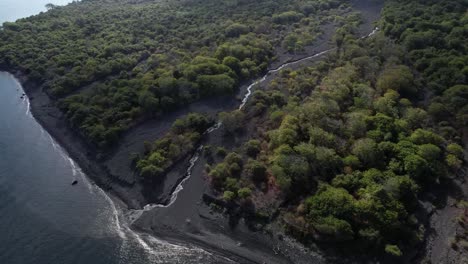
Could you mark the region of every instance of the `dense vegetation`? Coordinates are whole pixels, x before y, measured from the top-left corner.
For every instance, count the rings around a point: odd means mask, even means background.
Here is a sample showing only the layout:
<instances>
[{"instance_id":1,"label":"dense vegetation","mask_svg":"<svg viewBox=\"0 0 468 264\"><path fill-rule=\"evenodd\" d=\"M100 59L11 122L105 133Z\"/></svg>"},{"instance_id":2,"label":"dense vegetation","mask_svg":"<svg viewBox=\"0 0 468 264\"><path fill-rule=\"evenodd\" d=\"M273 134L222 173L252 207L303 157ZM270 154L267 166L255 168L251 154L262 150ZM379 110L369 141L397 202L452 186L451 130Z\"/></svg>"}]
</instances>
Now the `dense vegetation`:
<instances>
[{"instance_id":1,"label":"dense vegetation","mask_svg":"<svg viewBox=\"0 0 468 264\"><path fill-rule=\"evenodd\" d=\"M192 113L185 117L176 121L169 132L152 144L148 142L145 142L145 150L144 157L140 157L139 154L135 154L132 158L132 163L139 174L145 180L152 182L157 182L163 178L166 171L174 164L178 161L184 158L189 154L194 151L203 134L208 128L214 124L213 120L204 115Z\"/></svg>"},{"instance_id":2,"label":"dense vegetation","mask_svg":"<svg viewBox=\"0 0 468 264\"><path fill-rule=\"evenodd\" d=\"M0 67L18 69L52 97L74 127L91 143L104 149L117 142L121 133L142 120L153 118L201 98L233 93L240 83L260 75L275 58L278 48L296 53L312 43L320 33L319 25L342 20L342 26L333 39L337 47L325 60L313 66L283 71L262 90L254 93L246 108L219 115L225 134L243 144L228 151L222 147L204 149L211 164L207 166L207 174L215 194L230 209L239 207L246 218L268 222L277 217L289 233L306 242L312 240L340 245L354 253L369 252L386 253L397 259L422 241L425 233L423 221L418 213L421 195L458 174L464 163L461 130L468 126L467 43L468 30L467 3L463 0L387 0L381 23L381 31L372 38L362 39L356 34L357 16L337 17L348 1L330 0L205 0L155 1L133 0L84 0L64 7L48 6L49 12L13 23L5 23L0 31ZM169 168L195 150L204 132L215 122L202 114L190 114L176 122L168 133L155 142L146 142L144 155L134 155L132 165L144 181L158 182Z\"/></svg>"},{"instance_id":3,"label":"dense vegetation","mask_svg":"<svg viewBox=\"0 0 468 264\"><path fill-rule=\"evenodd\" d=\"M335 38L339 49L324 62L295 71L285 70L262 91L256 91L246 113L225 114L230 122L225 129L231 136L243 129L246 117L255 121L255 134L242 146L222 158L214 157L219 162L207 168L212 186L221 199L244 208L245 216L274 217L277 208L286 230L304 240L333 241L335 246L340 243L353 252L385 252L394 257L400 257L424 239L424 225L418 214L419 197L452 176L456 176L463 164L463 151L460 133L468 124L467 47L467 30L466 1L398 1L387 1L382 20L382 32L370 39L358 39L352 25L343 26Z\"/></svg>"},{"instance_id":4,"label":"dense vegetation","mask_svg":"<svg viewBox=\"0 0 468 264\"><path fill-rule=\"evenodd\" d=\"M320 33L318 25L326 22L330 10L339 6L342 1L332 0L309 1L305 0L287 0L279 2L272 0L249 1L243 0L209 0L201 1L187 0L177 1L83 0L64 7L48 6L48 12L12 23L5 23L0 33L0 64L6 67L19 69L33 81L42 86L51 96L60 100L59 106L65 113L71 125L77 128L88 141L100 147L106 147L117 141L120 134L141 119L153 117L203 97L229 93L233 93L240 81L249 79L266 70L274 55L274 48L284 44L290 50L297 51L312 43Z\"/></svg>"}]
</instances>

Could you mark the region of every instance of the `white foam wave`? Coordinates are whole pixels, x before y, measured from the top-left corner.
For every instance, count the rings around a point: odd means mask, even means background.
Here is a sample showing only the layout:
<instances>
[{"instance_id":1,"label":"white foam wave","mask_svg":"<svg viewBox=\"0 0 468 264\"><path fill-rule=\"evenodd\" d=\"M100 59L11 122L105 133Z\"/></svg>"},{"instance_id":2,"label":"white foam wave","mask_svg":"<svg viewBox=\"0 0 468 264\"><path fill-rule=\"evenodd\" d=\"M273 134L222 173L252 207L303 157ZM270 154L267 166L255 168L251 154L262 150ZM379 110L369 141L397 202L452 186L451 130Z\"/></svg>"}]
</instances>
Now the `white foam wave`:
<instances>
[{"instance_id":1,"label":"white foam wave","mask_svg":"<svg viewBox=\"0 0 468 264\"><path fill-rule=\"evenodd\" d=\"M32 117L31 110L31 106L29 98L27 96L23 97L25 98L26 104L26 115L30 117Z\"/></svg>"},{"instance_id":2,"label":"white foam wave","mask_svg":"<svg viewBox=\"0 0 468 264\"><path fill-rule=\"evenodd\" d=\"M111 228L122 241L121 249L121 263L127 263L129 254L135 254L134 249L130 246L136 243L150 256L150 263L178 263L184 256L184 259L200 259L212 254L200 248L175 245L159 240L154 237L137 233L130 228L124 217L123 219L120 218L124 215L107 193L96 185L92 185L86 177L82 170L68 154L54 139L51 135L47 133L41 125L41 138L45 135L49 136L49 141L52 146L63 159L69 163L73 177L81 176L82 181L85 183L90 191L101 196L109 203L110 211L106 210L102 212L105 214L111 213ZM171 205L177 198L177 194L183 189L182 185L187 179L186 177L176 189L171 200ZM27 108L26 115L33 117L30 110L30 103L28 98L24 95L23 100L26 104ZM193 158L192 156L190 169L193 167L203 146L200 146ZM14 78L18 86L18 90L22 91L22 87L18 80ZM150 206L144 208L149 211ZM139 258L142 256L135 256Z\"/></svg>"},{"instance_id":3,"label":"white foam wave","mask_svg":"<svg viewBox=\"0 0 468 264\"><path fill-rule=\"evenodd\" d=\"M76 166L73 160L68 156L66 152L55 140L50 134L48 134L50 141L50 142L53 147L60 155L64 160L69 162L72 168L76 168ZM73 174L75 176L76 174L76 170Z\"/></svg>"},{"instance_id":4,"label":"white foam wave","mask_svg":"<svg viewBox=\"0 0 468 264\"><path fill-rule=\"evenodd\" d=\"M286 67L293 65L318 57L327 53L335 49L330 49L325 51L324 51L292 62L286 63L275 69L269 71L260 79L256 81L247 87L247 91L238 109L241 111L248 101L252 93L252 88L257 85L265 81L269 74L275 73L285 68Z\"/></svg>"},{"instance_id":5,"label":"white foam wave","mask_svg":"<svg viewBox=\"0 0 468 264\"><path fill-rule=\"evenodd\" d=\"M156 239L155 237L146 235L144 240L143 235L132 230L125 221L121 221L120 216L125 214L121 213L112 199L100 188L96 188L99 192L108 202L110 206L112 215L112 221L118 236L122 239L123 243L121 248L123 255L128 254L129 248L129 238L136 242L152 257L151 260L159 263L167 261L167 256L171 255L177 258L183 255L189 255L192 257L196 256L201 257L201 254L212 255L200 248L192 248L172 244ZM201 145L196 151L190 160L184 179L180 182L172 194L170 200L166 205L158 204L148 204L141 210L131 210L124 216L132 222L140 217L145 212L157 208L170 207L177 199L178 195L183 189L184 183L191 177L193 168L198 160L204 145ZM255 86L265 81L269 74L275 73L289 66L300 63L325 54L335 49L330 49L293 62L286 63L275 69L268 71L263 77L249 85L240 105L238 109L242 110L248 101L252 93ZM74 178L79 174L84 178L84 174L82 171L60 146L56 142L49 134L50 141L52 145L60 154L63 158L69 162ZM205 134L211 133L221 127L222 123L219 122L208 129ZM27 108L26 115L31 115L29 98L25 97ZM376 27L371 33L363 37L364 38L373 36L378 30ZM18 86L22 88L21 84L17 80ZM84 183L89 181L83 178ZM89 187L91 191L91 185ZM125 261L124 257L122 260Z\"/></svg>"},{"instance_id":6,"label":"white foam wave","mask_svg":"<svg viewBox=\"0 0 468 264\"><path fill-rule=\"evenodd\" d=\"M196 151L193 157L191 158L189 162L190 164L186 172L186 176L179 184L176 188L171 197L170 201L166 207L168 207L172 205L177 199L179 193L184 189L183 186L186 181L191 177L192 173L192 169L195 165L199 158L200 154L203 149L204 146L202 144Z\"/></svg>"},{"instance_id":7,"label":"white foam wave","mask_svg":"<svg viewBox=\"0 0 468 264\"><path fill-rule=\"evenodd\" d=\"M160 240L153 236L136 232L129 227L128 222L127 222L119 217L124 215L122 213L108 194L99 188L99 192L108 202L111 208L112 214L112 223L118 236L122 239L122 244L120 249L121 253L121 259L122 263L127 263L128 255L134 253L130 251L132 243L136 243L146 253L150 263L176 263L178 260L199 258L200 259L211 256L212 254L200 248L173 244Z\"/></svg>"},{"instance_id":8,"label":"white foam wave","mask_svg":"<svg viewBox=\"0 0 468 264\"><path fill-rule=\"evenodd\" d=\"M119 219L119 213L115 204L109 196L100 188L98 188L99 192L108 202L111 208L112 216L113 223L116 228L114 229L116 230L118 235L120 238L125 240L127 238Z\"/></svg>"},{"instance_id":9,"label":"white foam wave","mask_svg":"<svg viewBox=\"0 0 468 264\"><path fill-rule=\"evenodd\" d=\"M376 34L379 30L379 27L375 27L370 33L366 35L361 37L361 39L363 39L371 37Z\"/></svg>"},{"instance_id":10,"label":"white foam wave","mask_svg":"<svg viewBox=\"0 0 468 264\"><path fill-rule=\"evenodd\" d=\"M137 242L150 256L150 261L156 263L173 263L168 257L179 259L182 256L189 256L193 259L195 257L202 258L201 255L212 255L200 248L192 248L172 244L159 240L152 236L139 234L131 229L125 222L120 220L119 216L124 215L118 209L114 202L102 189L98 188L99 192L103 195L110 205L112 213L113 224L118 235L123 241L122 248L122 260L125 261L125 256L129 250L129 238L133 238L133 241ZM148 204L141 210L130 210L124 216L132 222L139 218L145 212L157 208L170 207L177 199L178 195L183 189L184 183L191 177L193 168L198 160L204 145L201 145L196 151L190 160L184 179L180 182L172 194L169 203L165 205L159 204ZM279 71L289 66L326 54L335 49L330 49L299 60L281 65L278 69L271 70L260 79L249 85L246 93L239 107L240 111L245 106L252 93L253 87L265 81L268 75ZM67 156L73 170L73 174L82 173L80 168L76 166L73 160ZM221 127L222 123L219 122L208 129L205 134L211 133ZM50 137L54 147L66 155L64 151L56 144L52 137ZM378 30L376 27L367 37L373 36Z\"/></svg>"},{"instance_id":11,"label":"white foam wave","mask_svg":"<svg viewBox=\"0 0 468 264\"><path fill-rule=\"evenodd\" d=\"M157 208L163 208L171 206L176 200L179 192L183 190L183 184L190 178L192 173L192 169L199 158L200 153L203 147L203 144L197 150L194 156L191 158L189 166L186 171L186 176L176 188L171 196L170 201L167 205L161 204L149 204L145 206L142 210L133 210L130 215L132 217L133 221L139 218L144 211L148 211ZM266 73L263 77L249 85L240 105L239 105L238 109L241 110L243 109L251 96L254 87L259 84L265 81L270 74L275 73L280 71L286 67L298 64L326 54L336 49L337 48L333 48L317 53L295 61L282 64L280 67L271 70ZM204 134L209 134L221 127L222 123L223 122L219 122L205 131ZM369 34L360 38L366 38L370 37L374 35L378 32L379 28L375 27Z\"/></svg>"},{"instance_id":12,"label":"white foam wave","mask_svg":"<svg viewBox=\"0 0 468 264\"><path fill-rule=\"evenodd\" d=\"M166 208L171 206L177 199L178 195L184 188L184 183L191 177L192 173L192 169L195 165L199 158L201 152L204 146L200 145L193 156L189 161L189 166L186 171L186 175L181 182L180 182L172 193L169 202L166 204L148 204L144 206L142 210L134 210L127 216L133 221L139 218L143 212L151 210L155 208ZM219 128L218 124L210 128L212 128L211 132Z\"/></svg>"}]
</instances>

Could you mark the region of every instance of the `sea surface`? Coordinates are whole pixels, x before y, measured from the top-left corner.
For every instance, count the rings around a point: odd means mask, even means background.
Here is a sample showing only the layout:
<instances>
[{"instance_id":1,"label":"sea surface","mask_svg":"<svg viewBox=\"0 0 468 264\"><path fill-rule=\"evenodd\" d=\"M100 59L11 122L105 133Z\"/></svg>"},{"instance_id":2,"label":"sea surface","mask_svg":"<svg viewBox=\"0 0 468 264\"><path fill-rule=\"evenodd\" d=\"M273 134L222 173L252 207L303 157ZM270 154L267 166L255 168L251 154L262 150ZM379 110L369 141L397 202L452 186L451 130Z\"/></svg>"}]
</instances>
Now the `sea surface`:
<instances>
[{"instance_id":1,"label":"sea surface","mask_svg":"<svg viewBox=\"0 0 468 264\"><path fill-rule=\"evenodd\" d=\"M89 181L76 164L70 159L66 153L36 121L30 111L28 98L22 98L23 89L16 79L8 73L0 72L0 264L61 264L82 263L89 264L176 263L219 263L224 261L196 247L172 245L145 234L139 234L129 229L127 221L120 210L104 192ZM0 0L0 23L32 15L45 10L44 5L50 2L57 4L67 4L68 0ZM75 180L79 181L77 185L70 185Z\"/></svg>"}]
</instances>

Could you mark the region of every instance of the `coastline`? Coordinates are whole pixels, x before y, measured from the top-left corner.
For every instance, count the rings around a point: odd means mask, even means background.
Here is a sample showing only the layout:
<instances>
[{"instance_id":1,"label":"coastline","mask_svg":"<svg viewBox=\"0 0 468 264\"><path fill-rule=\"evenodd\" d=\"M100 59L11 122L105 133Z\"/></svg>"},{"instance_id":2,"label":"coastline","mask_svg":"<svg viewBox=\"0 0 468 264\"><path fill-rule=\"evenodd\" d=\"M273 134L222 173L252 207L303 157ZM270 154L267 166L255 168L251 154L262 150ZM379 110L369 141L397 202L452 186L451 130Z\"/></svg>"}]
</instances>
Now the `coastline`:
<instances>
[{"instance_id":1,"label":"coastline","mask_svg":"<svg viewBox=\"0 0 468 264\"><path fill-rule=\"evenodd\" d=\"M46 93L41 90L37 84L31 82L19 71L6 68L5 65L0 65L0 70L8 73L15 77L21 85L30 102L30 110L33 117L41 126L62 148L66 153L82 170L92 182L114 197L118 199L130 208L138 208L145 202L140 200L137 196L118 185L110 179L108 174L95 158L96 152L91 146L87 145L81 137L74 131L67 124L63 114L53 103Z\"/></svg>"},{"instance_id":2,"label":"coastline","mask_svg":"<svg viewBox=\"0 0 468 264\"><path fill-rule=\"evenodd\" d=\"M91 184L96 184L122 212L123 214L130 209L140 209L146 204L141 202L131 193L124 193L129 190L124 189L110 179L105 178L107 173L93 157L96 152L92 149L67 125L62 113L53 105L48 95L40 90L37 85L28 81L25 76L18 71L6 70L2 64L0 70L13 76L19 83L30 101L30 110L33 117L40 125L60 146L65 152L81 169ZM222 239L210 233L205 233L211 235L204 240L203 237L184 234L172 229L166 229L165 226L158 231L151 228L149 222L147 227L142 228L134 224L129 227L134 231L140 233L149 234L159 239L163 239L168 242L181 245L188 244L192 244L225 257L231 264L233 260L237 263L261 263L258 258L258 253L263 252L262 257L268 257L270 253L267 248L256 245L253 245L263 249L260 251L247 249L241 250L235 248L239 246L236 242L230 245L230 250L225 248L229 243L222 244ZM282 261L278 262L278 258L273 255L268 263L291 263ZM186 162L181 162L178 167L185 169ZM177 183L170 191L170 192L177 187ZM182 178L176 182L181 182Z\"/></svg>"},{"instance_id":3,"label":"coastline","mask_svg":"<svg viewBox=\"0 0 468 264\"><path fill-rule=\"evenodd\" d=\"M126 211L133 209L140 209L147 203L140 203L132 193L124 193L127 191L117 184L106 178L106 173L105 169L101 167L97 160L93 160L92 155L96 153L67 125L62 113L52 103L49 97L39 89L37 85L28 81L23 74L18 71L6 70L4 66L0 66L0 70L11 75L20 83L23 90L30 100L30 110L33 117L41 126L60 146L65 152L81 169L90 182L97 185L121 211L125 215ZM150 228L142 228L133 224L129 227L138 233L149 234L159 239L163 239L168 242L181 245L188 244L192 244L220 255L229 260L227 263L234 260L238 263L263 263L253 260L259 252L246 250L251 253L233 251L237 246L236 242L230 251L226 249L220 243L223 241L213 236L208 239L217 239L210 242L209 241L181 233L176 230L162 228L160 231L156 232ZM264 258L269 255L267 248L263 248ZM178 167L185 168L186 162L181 162ZM290 263L274 261L269 263ZM177 184L169 190L171 191L176 188ZM274 256L270 259L277 259ZM178 182L184 179L182 177Z\"/></svg>"},{"instance_id":4,"label":"coastline","mask_svg":"<svg viewBox=\"0 0 468 264\"><path fill-rule=\"evenodd\" d=\"M182 193L176 202L169 208L155 208L145 212L131 225L135 229L177 243L185 241L222 253L227 251L229 255L234 256L239 263L351 263L352 259L342 259L338 256L333 254L332 250L324 251L317 247L312 250L308 250L282 232L279 223L275 222L264 229L251 230L243 220L233 225L225 215L213 211L205 202L199 201L200 197L210 192L204 177L204 165L208 161L201 154L199 162L192 169L192 175L185 185L191 192ZM217 130L207 136L203 143L210 145L237 144L242 142L226 142L222 135L221 130ZM365 19L362 27L363 35L367 35L374 27L373 23L378 16L367 16L366 10L361 10ZM288 68L296 68L300 65L304 66L311 65L316 62L322 60L325 56L316 56L309 60L302 61L297 59L293 59L297 64L288 65ZM313 50L315 54L332 49L334 44L325 42ZM265 84L274 77L276 72L265 76ZM269 66L274 69L292 60L288 59L277 67ZM249 121L245 126L252 126ZM332 34L326 34L331 38Z\"/></svg>"},{"instance_id":5,"label":"coastline","mask_svg":"<svg viewBox=\"0 0 468 264\"><path fill-rule=\"evenodd\" d=\"M95 184L105 192L116 206L125 211L131 209L142 209L147 202L141 199L134 189L127 189L114 181L119 180L110 178L108 173L94 156L98 153L90 146L71 128L67 124L63 114L53 103L46 93L42 91L38 85L31 82L20 71L8 69L5 65L0 65L0 70L12 75L19 83L30 101L30 110L33 117L41 126L60 146L73 161L80 167L90 183ZM233 240L223 243L229 236L219 237L216 233L224 230L209 230L210 226L205 226L206 232L202 235L185 234L173 229L166 229L167 225L157 231L152 228L152 224L146 221L146 226L132 224L131 227L134 231L149 234L175 244L193 244L225 257L230 260L234 260L238 263L291 263L283 256L276 256L273 250L273 240L267 243L269 236L262 234L241 234L246 237L252 235L256 241L264 244L253 244L251 249L239 246L239 242ZM173 170L185 171L189 158L187 158L171 170L169 174L179 174ZM210 219L218 224L228 220L220 215L216 218ZM170 195L184 177L180 177L167 193ZM245 92L246 85L240 88L240 93ZM232 98L234 102L239 103L238 99ZM263 262L267 257L269 262ZM204 210L210 209L204 206Z\"/></svg>"},{"instance_id":6,"label":"coastline","mask_svg":"<svg viewBox=\"0 0 468 264\"><path fill-rule=\"evenodd\" d=\"M113 176L103 164L96 157L97 151L86 143L67 123L62 112L56 107L48 96L38 85L27 80L26 75L0 64L0 70L10 72L20 83L30 100L30 106L31 112L36 121L59 143L66 152L79 166L91 181L102 189L121 207L125 209L140 209L149 203L141 193L141 186L121 178ZM280 240L273 239L267 234L256 233L250 234L248 230L243 230L238 234L233 234L221 228L211 228L206 224L201 224L202 229L183 232L169 228L162 222L152 221L156 218L152 211L136 225L131 226L138 230L169 241L182 244L189 242L229 258L233 258L240 263L261 263L268 259L267 263L291 263L284 254L277 254L273 249ZM176 166L170 173L178 170L179 177L170 188L163 187L160 197L169 197L182 179L180 175L180 170L185 171L188 158ZM202 214L198 211L199 216L206 218L206 223L212 224L214 222L221 226L228 222L221 215L210 217L206 206L200 206ZM328 49L331 45L326 42L319 48L315 47L316 53ZM251 244L238 242L237 239L252 240ZM181 218L174 224L186 223L186 218ZM238 244L249 245L249 249ZM202 162L198 162L198 166L202 167ZM305 256L304 260L307 261L309 256ZM239 101L235 98L231 98L235 102ZM292 252L293 255L299 252ZM318 257L317 262L322 258ZM202 175L197 175L202 179ZM159 225L159 229L154 228Z\"/></svg>"}]
</instances>

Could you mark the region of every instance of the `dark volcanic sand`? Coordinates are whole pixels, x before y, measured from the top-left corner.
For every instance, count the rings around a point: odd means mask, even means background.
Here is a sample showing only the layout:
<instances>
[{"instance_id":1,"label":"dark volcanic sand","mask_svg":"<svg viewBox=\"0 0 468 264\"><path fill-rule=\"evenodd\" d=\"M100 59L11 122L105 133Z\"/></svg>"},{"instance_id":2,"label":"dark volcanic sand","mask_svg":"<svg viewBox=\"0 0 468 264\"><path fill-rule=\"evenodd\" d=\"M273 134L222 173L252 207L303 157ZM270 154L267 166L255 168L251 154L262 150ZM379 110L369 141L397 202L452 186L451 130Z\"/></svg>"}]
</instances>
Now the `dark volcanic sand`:
<instances>
[{"instance_id":1,"label":"dark volcanic sand","mask_svg":"<svg viewBox=\"0 0 468 264\"><path fill-rule=\"evenodd\" d=\"M56 108L45 93L23 78L20 74L16 74L23 84L30 99L33 115L66 150L92 180L109 193L123 201L128 208L139 208L150 202L167 202L178 182L185 177L189 157L175 167L168 173L169 177L159 190L145 190L127 167L130 153L142 151L144 140L152 141L163 135L169 128L173 121L189 112L207 112L213 115L221 111L235 110L239 103L238 99L245 91L246 85L241 87L237 98L206 100L191 105L186 108L152 121L137 126L125 134L118 147L98 163L95 151L82 140L67 124L62 113ZM133 224L136 229L152 233L159 238L182 243L194 243L235 260L240 263L322 263L325 259L313 252L307 253L296 243L288 239L280 240L267 234L249 231L241 221L235 229L231 229L226 219L221 215L212 213L203 205L202 198L207 186L203 176L205 160L201 157L192 170L192 176L183 185L185 189L179 193L176 201L170 208L156 208L146 212ZM356 1L356 10L360 11L365 19L361 29L367 33L372 31L374 21L378 19L382 4L371 0ZM308 56L332 48L330 41L334 31L334 26L325 25L321 42L315 46L307 48L308 54L301 54L294 57L279 56L279 61L270 67L275 68L285 62ZM222 145L225 139L221 135L221 129L208 136L204 141L211 145ZM313 63L312 60L303 63ZM271 231L277 235L277 231Z\"/></svg>"},{"instance_id":2,"label":"dark volcanic sand","mask_svg":"<svg viewBox=\"0 0 468 264\"><path fill-rule=\"evenodd\" d=\"M241 219L235 228L231 227L227 219L222 215L211 211L202 200L203 193L210 191L204 178L204 168L207 161L201 154L199 159L192 169L192 175L183 185L185 189L179 193L176 202L167 208L155 208L144 213L133 225L136 229L152 233L159 237L175 242L189 241L220 253L227 252L230 257L240 263L324 263L331 260L315 252L308 252L297 243L288 238L279 239L280 229L274 226L269 227L270 231L262 231L254 232L248 229ZM223 137L223 130L219 129L208 135L203 144L217 146L222 145L226 146L238 145L240 142L232 142L233 138ZM374 5L372 9L361 10L366 18L363 28L368 29L367 34L374 28L373 23L379 16L381 4L378 9ZM328 38L321 43L319 48L314 47L314 54L333 48ZM309 65L324 57L320 56L313 59L300 63L300 65ZM324 36L331 38L334 28L327 25L329 32L325 32ZM283 62L296 59L288 57L280 57ZM274 77L274 74L270 74L266 81ZM274 233L272 235L266 232Z\"/></svg>"}]
</instances>

